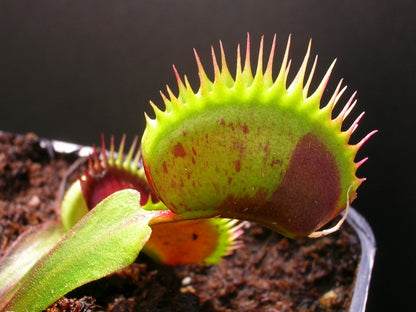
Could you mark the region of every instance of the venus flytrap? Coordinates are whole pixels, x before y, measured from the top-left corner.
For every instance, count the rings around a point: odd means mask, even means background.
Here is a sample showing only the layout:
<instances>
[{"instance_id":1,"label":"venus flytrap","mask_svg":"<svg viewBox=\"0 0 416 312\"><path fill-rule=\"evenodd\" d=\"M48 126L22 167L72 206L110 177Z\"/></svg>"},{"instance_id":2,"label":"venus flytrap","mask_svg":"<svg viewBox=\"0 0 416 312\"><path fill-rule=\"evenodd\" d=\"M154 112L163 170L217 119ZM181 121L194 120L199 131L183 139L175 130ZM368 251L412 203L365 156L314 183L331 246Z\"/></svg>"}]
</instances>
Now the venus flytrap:
<instances>
[{"instance_id":1,"label":"venus flytrap","mask_svg":"<svg viewBox=\"0 0 416 312\"><path fill-rule=\"evenodd\" d=\"M216 54L212 48L212 58L215 76L213 82L208 78L196 52L201 87L195 93L186 78L182 81L175 69L179 91L178 97L167 87L168 97L162 94L165 110L161 110L152 103L155 113L155 118L146 117L147 123L142 140L143 163L150 185L159 198L174 212L191 217L212 217L217 216L255 221L288 237L302 237L313 233L341 213L356 196L356 190L364 180L356 177L356 170L365 160L353 162L357 151L375 132L373 131L357 144L350 145L349 140L363 114L358 117L346 131L341 130L343 122L355 106L354 93L337 116L333 116L333 110L346 88L341 88L341 81L327 104L320 108L320 101L334 64L333 63L315 91L309 89L316 65L316 58L305 83L307 66L311 45L309 44L305 58L293 81L287 86L287 78L290 65L289 56L290 39L277 77L273 79L272 73L275 44L274 39L266 69L263 73L263 39L261 40L257 68L253 76L250 61L250 41L248 36L245 62L242 68L239 47L237 54L237 62L235 79L229 72L224 51L221 44L221 70L218 64Z\"/></svg>"},{"instance_id":2,"label":"venus flytrap","mask_svg":"<svg viewBox=\"0 0 416 312\"><path fill-rule=\"evenodd\" d=\"M140 250L162 263L175 265L189 263L215 264L234 249L242 245L237 241L243 224L234 219L254 221L292 238L324 235L332 230L321 232L321 228L344 210L356 196L357 187L365 180L356 177L356 170L365 160L354 162L357 151L375 131L356 144L350 144L349 140L363 114L358 117L346 131L341 130L344 120L355 106L354 93L339 114L334 116L333 109L345 91L340 82L328 103L321 108L321 100L334 63L328 70L315 91L309 90L317 62L315 58L310 74L306 75L310 49L310 44L303 62L293 81L288 84L290 38L277 77L273 76L274 39L265 71L263 71L263 37L261 41L256 71L252 74L250 60L250 41L248 36L245 62L243 67L238 46L235 78L229 72L222 44L220 44L220 68L213 48L214 80L209 79L195 51L200 80L199 90L194 92L186 77L182 80L174 67L179 90L177 97L168 86L168 97L161 93L166 107L163 112L152 103L156 118L146 117L147 125L141 141L141 152L136 150L137 138L123 159L125 140L124 136L116 156L113 138L108 156L103 138L101 158L95 148L83 175L68 190L62 204L61 212L62 224L57 225L58 231L67 232L56 244L41 238L47 236L41 228L37 229L41 248L36 257L15 276L12 254L22 255L23 244L18 244L0 261L0 276L7 276L8 285L0 285L0 311L19 310L29 307L34 311L41 310L74 288L108 274L133 262ZM23 241L32 241L28 235Z\"/></svg>"}]
</instances>

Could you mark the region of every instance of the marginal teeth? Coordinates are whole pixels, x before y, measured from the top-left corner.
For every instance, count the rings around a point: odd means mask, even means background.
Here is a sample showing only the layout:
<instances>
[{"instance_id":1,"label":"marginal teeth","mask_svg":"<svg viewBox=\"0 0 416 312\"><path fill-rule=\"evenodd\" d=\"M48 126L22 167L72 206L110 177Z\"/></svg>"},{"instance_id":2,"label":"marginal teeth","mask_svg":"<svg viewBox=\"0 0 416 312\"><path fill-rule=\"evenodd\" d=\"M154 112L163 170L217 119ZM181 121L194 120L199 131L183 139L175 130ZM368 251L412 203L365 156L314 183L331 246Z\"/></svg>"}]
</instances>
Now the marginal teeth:
<instances>
[{"instance_id":1,"label":"marginal teeth","mask_svg":"<svg viewBox=\"0 0 416 312\"><path fill-rule=\"evenodd\" d=\"M306 83L303 89L303 97L306 99L308 96L309 88L314 74L315 70L317 64L318 56L316 55L310 72Z\"/></svg>"},{"instance_id":2,"label":"marginal teeth","mask_svg":"<svg viewBox=\"0 0 416 312\"><path fill-rule=\"evenodd\" d=\"M146 122L146 129L149 128L156 129L157 125L157 123L156 119L154 119L150 118L146 112L144 114Z\"/></svg>"},{"instance_id":3,"label":"marginal teeth","mask_svg":"<svg viewBox=\"0 0 416 312\"><path fill-rule=\"evenodd\" d=\"M359 121L361 120L365 113L366 112L362 112L356 119L352 124L350 127L346 132L351 136L354 131L355 131L358 126Z\"/></svg>"},{"instance_id":4,"label":"marginal teeth","mask_svg":"<svg viewBox=\"0 0 416 312\"><path fill-rule=\"evenodd\" d=\"M238 44L237 47L237 55L236 68L236 72L235 83L236 85L242 81L242 72L241 57L240 48L240 44Z\"/></svg>"},{"instance_id":5,"label":"marginal teeth","mask_svg":"<svg viewBox=\"0 0 416 312\"><path fill-rule=\"evenodd\" d=\"M357 169L368 160L368 157L365 157L365 158L357 162L356 165Z\"/></svg>"},{"instance_id":6,"label":"marginal teeth","mask_svg":"<svg viewBox=\"0 0 416 312\"><path fill-rule=\"evenodd\" d=\"M306 101L316 101L319 103L325 90L333 69L335 65L336 61L336 59L335 59L330 66L326 72L324 76L316 90L314 91L312 95L307 98ZM336 104L335 103L331 103L332 97L330 101L331 105L329 102L327 106L332 112L332 105ZM335 100L336 96L332 98Z\"/></svg>"},{"instance_id":7,"label":"marginal teeth","mask_svg":"<svg viewBox=\"0 0 416 312\"><path fill-rule=\"evenodd\" d=\"M277 77L275 83L274 81L273 87L277 89L278 91L285 90L286 90L286 86L288 71L289 73L290 65L291 61L287 60L289 59L289 53L291 41L291 36L289 36L286 46L286 47L280 70ZM274 49L272 49L273 54L274 53Z\"/></svg>"},{"instance_id":8,"label":"marginal teeth","mask_svg":"<svg viewBox=\"0 0 416 312\"><path fill-rule=\"evenodd\" d=\"M347 88L347 86L345 86L340 90L339 90L342 85L343 81L343 79L341 79L337 87L335 92L334 93L329 105L330 105L331 112L332 111Z\"/></svg>"},{"instance_id":9,"label":"marginal teeth","mask_svg":"<svg viewBox=\"0 0 416 312\"><path fill-rule=\"evenodd\" d=\"M211 89L212 82L210 80L207 76L205 72L204 68L201 62L198 54L196 50L194 48L194 53L198 69L198 74L200 82L200 88L198 92L199 94L203 95L209 93L209 92Z\"/></svg>"},{"instance_id":10,"label":"marginal teeth","mask_svg":"<svg viewBox=\"0 0 416 312\"><path fill-rule=\"evenodd\" d=\"M259 49L258 60L257 65L256 72L255 76L264 81L263 78L263 44L264 36L262 36L261 39Z\"/></svg>"},{"instance_id":11,"label":"marginal teeth","mask_svg":"<svg viewBox=\"0 0 416 312\"><path fill-rule=\"evenodd\" d=\"M365 142L369 140L372 136L378 132L378 130L374 130L368 134L362 139L361 140L360 142L355 145L358 151L360 149Z\"/></svg>"},{"instance_id":12,"label":"marginal teeth","mask_svg":"<svg viewBox=\"0 0 416 312\"><path fill-rule=\"evenodd\" d=\"M358 93L356 92L355 91L343 108L336 118L333 120L340 121L340 123L342 123L354 107L356 103L356 99L354 102L355 95Z\"/></svg>"},{"instance_id":13,"label":"marginal teeth","mask_svg":"<svg viewBox=\"0 0 416 312\"><path fill-rule=\"evenodd\" d=\"M186 75L184 76L185 84L187 89L190 94L194 94L194 92L190 84Z\"/></svg>"},{"instance_id":14,"label":"marginal teeth","mask_svg":"<svg viewBox=\"0 0 416 312\"><path fill-rule=\"evenodd\" d=\"M234 83L234 81L229 71L226 60L222 42L220 40L219 45L220 43L221 62L221 74L223 78L224 81L228 87L232 87Z\"/></svg>"},{"instance_id":15,"label":"marginal teeth","mask_svg":"<svg viewBox=\"0 0 416 312\"><path fill-rule=\"evenodd\" d=\"M228 68L223 45L221 41L219 43L220 47L221 69L220 69L215 52L211 45L211 53L214 72L214 79L212 82L208 77L198 54L194 48L194 53L200 81L200 86L197 93L194 92L186 76L182 80L174 64L173 69L176 79L180 95L176 96L167 85L168 98L161 91L160 93L166 108L162 112L152 101L150 103L155 112L156 118L151 120L146 114L146 120L150 127L156 127L157 119L163 119L166 114L182 107L187 106L187 102L195 102L196 105L195 97L203 97L214 91L214 89L233 88L238 92L242 90L242 92L255 85L262 85L269 92L277 94L280 92L294 93L303 95L303 101L300 101L299 105L311 103L319 103L325 90L336 61L336 58L329 67L315 91L308 97L309 90L315 71L317 64L318 56L316 56L306 82L304 83L308 62L311 51L311 46L312 40L310 40L302 63L295 77L287 88L287 80L291 65L291 60L289 60L289 53L291 42L291 36L289 36L287 42L281 66L277 77L273 81L273 64L276 45L276 35L274 35L266 69L263 74L263 58L264 36L261 37L255 75L253 76L251 68L251 61L250 34L247 35L246 49L244 63L242 67L240 45L237 46L236 74L234 79L231 75ZM355 98L356 92L352 95L347 103L337 117L332 118L331 115L335 106L347 88L346 86L342 87L343 80L341 79L329 101L320 111L328 113L331 119L341 125L344 120L352 111L356 103ZM360 117L353 124L347 132L349 135L357 128Z\"/></svg>"},{"instance_id":16,"label":"marginal teeth","mask_svg":"<svg viewBox=\"0 0 416 312\"><path fill-rule=\"evenodd\" d=\"M132 163L133 156L138 140L138 136L135 136L135 137L127 155L123 164L124 167L128 170L135 168L137 168L137 162L140 155L140 151L139 149L135 157L135 162Z\"/></svg>"},{"instance_id":17,"label":"marginal teeth","mask_svg":"<svg viewBox=\"0 0 416 312\"><path fill-rule=\"evenodd\" d=\"M184 93L186 92L186 88L175 66L176 65L172 65L173 69L176 79L179 89L179 93L182 94L180 93Z\"/></svg>"},{"instance_id":18,"label":"marginal teeth","mask_svg":"<svg viewBox=\"0 0 416 312\"><path fill-rule=\"evenodd\" d=\"M124 158L124 150L126 139L126 135L123 135L120 143L119 148L117 153L115 153L114 137L111 135L111 139L109 155L107 155L105 140L104 135L102 135L101 140L101 148L100 157L98 154L98 150L94 144L93 154L89 156L88 163L88 167L89 175L98 175L102 171L106 170L110 167L117 167L120 169L124 169L128 171L135 172L138 170L138 165L140 161L141 152L140 148L136 150L139 138L138 136L135 136L127 154Z\"/></svg>"},{"instance_id":19,"label":"marginal teeth","mask_svg":"<svg viewBox=\"0 0 416 312\"><path fill-rule=\"evenodd\" d=\"M200 86L198 92L194 92L186 76L183 82L174 64L173 69L180 94L176 96L167 85L168 98L161 91L160 93L165 106L165 111L160 110L154 103L150 102L156 116L155 120L145 114L147 125L153 128L157 127L157 121L165 118L166 114L186 106L191 102L198 106L197 98L208 96L214 89L232 88L237 92L246 92L250 87L257 86L265 88L266 92L277 94L284 92L304 95L299 105L307 105L311 103L319 103L325 90L336 61L336 58L330 66L316 89L308 96L309 91L317 64L318 56L316 56L306 82L304 81L311 49L311 39L309 42L306 53L297 74L288 87L286 87L291 64L289 53L291 42L291 36L289 36L287 42L281 66L277 77L273 81L273 64L276 45L276 35L274 35L266 69L263 74L263 58L264 36L261 37L256 70L254 77L251 68L251 60L250 37L247 33L246 48L244 66L242 66L240 45L237 46L236 75L234 79L230 74L227 63L223 45L221 41L219 43L220 47L221 69L218 64L216 54L212 46L211 51L214 74L214 82L209 79L195 48L194 53L200 81ZM341 79L328 103L320 109L320 113L325 113L341 127L344 120L354 109L356 102L355 97L355 91L339 114L335 117L331 116L336 105L345 91L347 87L342 87L343 80ZM350 136L356 129L362 113L345 133Z\"/></svg>"},{"instance_id":20,"label":"marginal teeth","mask_svg":"<svg viewBox=\"0 0 416 312\"><path fill-rule=\"evenodd\" d=\"M251 67L250 42L250 38L248 33L247 35L246 52L245 56L245 60L244 65L243 72L242 74L245 79L247 85L249 85L250 84L253 77L252 74Z\"/></svg>"},{"instance_id":21,"label":"marginal teeth","mask_svg":"<svg viewBox=\"0 0 416 312\"><path fill-rule=\"evenodd\" d=\"M112 135L111 139L109 155L107 154L104 136L102 135L101 142L101 160L95 146L93 154L88 158L88 164L84 169L84 175L80 177L81 187L87 205L91 210L97 203L98 199L102 200L107 196L119 190L127 188L133 188L141 192L143 199L142 205L150 192L150 188L147 183L144 171L139 165L141 154L141 149L137 148L139 136L135 137L125 158L124 153L126 141L126 135L123 134L117 153L115 153L114 137Z\"/></svg>"},{"instance_id":22,"label":"marginal teeth","mask_svg":"<svg viewBox=\"0 0 416 312\"><path fill-rule=\"evenodd\" d=\"M180 106L182 106L182 104L179 100L174 94L169 87L170 86L166 86L168 94L170 99L169 102L170 102L172 106L172 110L179 107Z\"/></svg>"},{"instance_id":23,"label":"marginal teeth","mask_svg":"<svg viewBox=\"0 0 416 312\"><path fill-rule=\"evenodd\" d=\"M299 90L303 89L303 84L307 66L311 48L311 41L309 41L309 43L306 54L303 61L301 66L295 77L292 82L288 89L288 93L295 92L297 88Z\"/></svg>"},{"instance_id":24,"label":"marginal teeth","mask_svg":"<svg viewBox=\"0 0 416 312\"><path fill-rule=\"evenodd\" d=\"M265 73L264 74L264 81L266 86L269 87L273 84L273 79L272 75L273 69L273 63L275 51L276 41L276 35L274 35L271 50L268 61Z\"/></svg>"},{"instance_id":25,"label":"marginal teeth","mask_svg":"<svg viewBox=\"0 0 416 312\"><path fill-rule=\"evenodd\" d=\"M153 102L150 102L150 106L151 105L153 109L155 114L156 120L160 120L163 119L165 113L158 108ZM167 110L170 105L171 104L166 104ZM172 103L166 99L166 102L164 103Z\"/></svg>"},{"instance_id":26,"label":"marginal teeth","mask_svg":"<svg viewBox=\"0 0 416 312\"><path fill-rule=\"evenodd\" d=\"M115 161L116 166L118 167L122 167L123 158L124 148L126 137L125 133L122 137L120 144L118 153L117 158Z\"/></svg>"}]
</instances>

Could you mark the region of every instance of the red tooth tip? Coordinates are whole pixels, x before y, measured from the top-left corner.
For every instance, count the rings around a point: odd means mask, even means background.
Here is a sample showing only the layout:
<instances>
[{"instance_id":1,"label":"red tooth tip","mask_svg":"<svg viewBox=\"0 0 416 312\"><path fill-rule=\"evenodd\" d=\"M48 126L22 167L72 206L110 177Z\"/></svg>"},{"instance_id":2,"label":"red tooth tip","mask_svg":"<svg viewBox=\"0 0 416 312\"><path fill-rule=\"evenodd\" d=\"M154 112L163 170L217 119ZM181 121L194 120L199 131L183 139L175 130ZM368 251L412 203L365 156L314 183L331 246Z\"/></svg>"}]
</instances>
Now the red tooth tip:
<instances>
[{"instance_id":1,"label":"red tooth tip","mask_svg":"<svg viewBox=\"0 0 416 312\"><path fill-rule=\"evenodd\" d=\"M172 65L173 70L175 75L176 80L180 90L183 89L185 89L185 86L177 70L175 65Z\"/></svg>"},{"instance_id":2,"label":"red tooth tip","mask_svg":"<svg viewBox=\"0 0 416 312\"><path fill-rule=\"evenodd\" d=\"M356 129L357 128L359 123L363 116L364 116L365 112L362 112L355 120L351 125L349 129L346 131L350 134L348 135L352 135L352 134Z\"/></svg>"},{"instance_id":3,"label":"red tooth tip","mask_svg":"<svg viewBox=\"0 0 416 312\"><path fill-rule=\"evenodd\" d=\"M93 171L93 161L91 155L89 155L88 158L88 167L89 171Z\"/></svg>"},{"instance_id":4,"label":"red tooth tip","mask_svg":"<svg viewBox=\"0 0 416 312\"><path fill-rule=\"evenodd\" d=\"M97 148L94 144L93 146L93 170L95 171L99 171L101 166L100 167L100 162L99 160Z\"/></svg>"},{"instance_id":5,"label":"red tooth tip","mask_svg":"<svg viewBox=\"0 0 416 312\"><path fill-rule=\"evenodd\" d=\"M375 134L379 131L377 130L373 130L373 131L366 135L360 142L356 144L359 150L374 134Z\"/></svg>"},{"instance_id":6,"label":"red tooth tip","mask_svg":"<svg viewBox=\"0 0 416 312\"><path fill-rule=\"evenodd\" d=\"M365 157L365 158L356 163L356 165L357 169L368 160L368 157Z\"/></svg>"},{"instance_id":7,"label":"red tooth tip","mask_svg":"<svg viewBox=\"0 0 416 312\"><path fill-rule=\"evenodd\" d=\"M108 161L107 157L106 150L105 138L103 133L101 133L101 153L104 165L107 166L108 166Z\"/></svg>"}]
</instances>

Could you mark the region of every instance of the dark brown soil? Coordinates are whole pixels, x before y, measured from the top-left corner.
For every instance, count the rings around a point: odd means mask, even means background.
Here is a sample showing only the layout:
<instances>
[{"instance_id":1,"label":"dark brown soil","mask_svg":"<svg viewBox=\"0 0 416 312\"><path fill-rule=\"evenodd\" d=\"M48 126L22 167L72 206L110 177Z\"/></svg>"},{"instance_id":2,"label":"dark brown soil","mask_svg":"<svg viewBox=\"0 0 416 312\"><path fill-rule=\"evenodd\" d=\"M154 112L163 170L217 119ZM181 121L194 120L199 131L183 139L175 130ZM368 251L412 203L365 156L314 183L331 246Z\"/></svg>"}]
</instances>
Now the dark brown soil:
<instances>
[{"instance_id":1,"label":"dark brown soil","mask_svg":"<svg viewBox=\"0 0 416 312\"><path fill-rule=\"evenodd\" d=\"M193 265L170 267L156 264L141 254L134 264L110 276L84 286L72 292L49 308L48 311L199 311L347 311L351 298L354 277L360 253L359 241L354 232L348 225L344 225L342 230L330 236L314 240L310 239L290 240L261 227L251 224L242 237L245 247L223 260L221 264L212 267ZM35 135L19 136L0 132L0 258L8 246L22 233L33 225L56 218L55 211L55 201L60 182L69 166L76 159L74 155L64 155L51 152L41 147Z\"/></svg>"}]
</instances>

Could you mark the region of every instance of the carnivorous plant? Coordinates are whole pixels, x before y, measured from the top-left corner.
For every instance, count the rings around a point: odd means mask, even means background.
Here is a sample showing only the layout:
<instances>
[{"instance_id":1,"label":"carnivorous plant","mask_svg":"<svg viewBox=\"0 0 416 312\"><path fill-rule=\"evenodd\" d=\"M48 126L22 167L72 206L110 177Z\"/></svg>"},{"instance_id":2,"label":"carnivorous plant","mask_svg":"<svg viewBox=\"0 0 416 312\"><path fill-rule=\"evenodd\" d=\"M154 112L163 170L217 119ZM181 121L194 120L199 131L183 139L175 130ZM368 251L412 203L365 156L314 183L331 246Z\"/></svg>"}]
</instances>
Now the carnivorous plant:
<instances>
[{"instance_id":1,"label":"carnivorous plant","mask_svg":"<svg viewBox=\"0 0 416 312\"><path fill-rule=\"evenodd\" d=\"M167 86L167 95L161 93L165 107L162 111L153 102L154 118L146 114L146 128L141 141L141 148L136 151L137 137L124 158L124 137L116 154L113 139L107 155L104 138L100 154L95 149L83 174L68 190L62 202L61 221L40 226L22 236L7 252L0 262L0 311L22 311L29 306L32 311L40 311L74 288L111 273L132 263L141 250L157 261L168 264L200 263L215 264L237 247L242 247L237 238L242 232L242 224L235 219L253 221L291 238L324 235L338 228L320 230L329 222L345 210L356 196L357 190L364 179L356 176L357 169L366 159L355 162L357 151L376 131L371 132L356 144L350 143L350 138L362 117L363 113L344 131L343 123L356 104L354 92L339 113L335 114L334 108L347 88L340 82L327 103L320 103L335 62L330 67L315 90L310 90L317 61L316 57L309 72L308 65L311 48L309 43L305 57L294 79L289 83L288 78L291 62L289 58L290 37L277 76L273 73L276 37L274 39L265 69L263 67L263 38L261 39L256 70L252 73L250 40L248 36L244 63L237 48L236 71L234 77L229 70L221 42L219 60L212 47L213 79L208 78L199 56L195 53L200 82L198 91L194 91L186 77L182 79L174 66L179 91L177 95Z\"/></svg>"}]
</instances>

